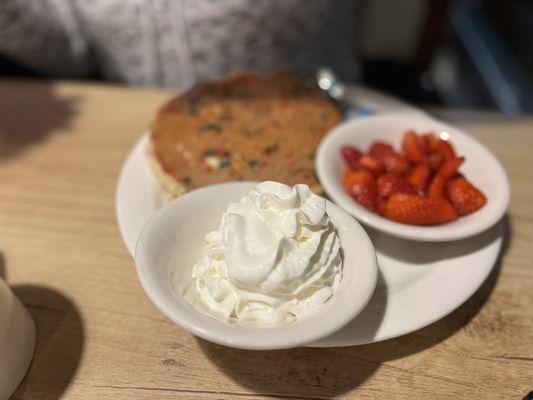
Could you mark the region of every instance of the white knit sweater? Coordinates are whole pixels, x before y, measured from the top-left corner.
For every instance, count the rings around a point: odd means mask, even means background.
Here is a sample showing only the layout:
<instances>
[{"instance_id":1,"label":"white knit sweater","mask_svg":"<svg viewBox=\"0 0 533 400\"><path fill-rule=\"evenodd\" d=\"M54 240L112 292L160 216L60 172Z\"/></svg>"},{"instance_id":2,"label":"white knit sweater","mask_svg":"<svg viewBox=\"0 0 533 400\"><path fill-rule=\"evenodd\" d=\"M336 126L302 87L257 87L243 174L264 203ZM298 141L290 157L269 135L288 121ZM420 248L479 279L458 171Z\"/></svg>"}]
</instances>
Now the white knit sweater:
<instances>
[{"instance_id":1,"label":"white knit sweater","mask_svg":"<svg viewBox=\"0 0 533 400\"><path fill-rule=\"evenodd\" d=\"M0 5L0 52L29 67L53 76L82 77L96 70L109 80L135 85L163 86L184 89L199 80L221 76L234 69L264 72L283 67L308 76L321 64L332 66L342 76L349 79L357 75L354 51L354 2L349 0L70 0L1 0Z\"/></svg>"}]
</instances>

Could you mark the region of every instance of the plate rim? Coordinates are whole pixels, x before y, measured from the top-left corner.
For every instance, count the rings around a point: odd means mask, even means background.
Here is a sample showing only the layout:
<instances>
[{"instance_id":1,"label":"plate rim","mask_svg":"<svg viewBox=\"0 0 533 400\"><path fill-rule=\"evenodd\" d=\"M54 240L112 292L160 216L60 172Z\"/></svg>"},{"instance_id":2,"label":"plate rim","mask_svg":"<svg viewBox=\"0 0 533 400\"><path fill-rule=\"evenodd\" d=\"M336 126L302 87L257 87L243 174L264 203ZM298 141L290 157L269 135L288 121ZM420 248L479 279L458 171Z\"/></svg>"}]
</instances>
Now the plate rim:
<instances>
[{"instance_id":1,"label":"plate rim","mask_svg":"<svg viewBox=\"0 0 533 400\"><path fill-rule=\"evenodd\" d=\"M148 131L144 131L130 150L121 167L118 177L115 194L115 213L120 234L123 242L129 252L130 256L134 257L135 248L138 236L140 235L143 225L137 229L137 235L127 233L133 229L128 224L125 214L126 205L124 201L124 192L128 192L127 185L132 168L135 168L136 164L144 151L149 139L149 135ZM157 185L154 179L152 182L153 186ZM148 164L145 159L146 168L148 169ZM158 210L155 210L150 214L152 215ZM135 240L130 238L136 236Z\"/></svg>"}]
</instances>

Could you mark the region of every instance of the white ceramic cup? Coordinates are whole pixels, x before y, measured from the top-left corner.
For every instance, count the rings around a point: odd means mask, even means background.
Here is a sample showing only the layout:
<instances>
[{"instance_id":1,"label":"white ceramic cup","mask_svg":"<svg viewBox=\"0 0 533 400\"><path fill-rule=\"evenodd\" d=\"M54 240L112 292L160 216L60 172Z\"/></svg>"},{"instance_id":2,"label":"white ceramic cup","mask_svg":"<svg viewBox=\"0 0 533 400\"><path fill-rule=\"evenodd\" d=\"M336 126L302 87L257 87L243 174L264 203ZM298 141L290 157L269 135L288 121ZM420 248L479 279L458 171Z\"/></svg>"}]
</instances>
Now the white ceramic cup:
<instances>
[{"instance_id":1,"label":"white ceramic cup","mask_svg":"<svg viewBox=\"0 0 533 400\"><path fill-rule=\"evenodd\" d=\"M0 400L8 399L19 385L27 370L33 355L35 343L35 329L32 317L12 291L2 279L0 279Z\"/></svg>"}]
</instances>

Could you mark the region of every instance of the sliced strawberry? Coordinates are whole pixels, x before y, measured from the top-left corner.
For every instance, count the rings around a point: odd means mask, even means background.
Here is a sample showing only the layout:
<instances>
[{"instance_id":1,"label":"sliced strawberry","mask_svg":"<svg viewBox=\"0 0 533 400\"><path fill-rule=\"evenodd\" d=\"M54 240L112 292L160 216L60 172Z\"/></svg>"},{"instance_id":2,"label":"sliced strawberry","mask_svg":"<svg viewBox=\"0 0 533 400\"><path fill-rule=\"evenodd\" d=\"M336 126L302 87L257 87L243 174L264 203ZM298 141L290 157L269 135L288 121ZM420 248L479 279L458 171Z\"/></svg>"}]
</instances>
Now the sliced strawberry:
<instances>
[{"instance_id":1,"label":"sliced strawberry","mask_svg":"<svg viewBox=\"0 0 533 400\"><path fill-rule=\"evenodd\" d=\"M410 162L417 163L423 161L427 155L427 150L417 134L413 130L407 131L404 135L402 143L402 147L406 157Z\"/></svg>"},{"instance_id":2,"label":"sliced strawberry","mask_svg":"<svg viewBox=\"0 0 533 400\"><path fill-rule=\"evenodd\" d=\"M442 175L445 180L448 180L454 177L457 173L459 166L465 161L464 157L460 157L456 158L453 158L445 161L441 166L438 171L438 174Z\"/></svg>"},{"instance_id":3,"label":"sliced strawberry","mask_svg":"<svg viewBox=\"0 0 533 400\"><path fill-rule=\"evenodd\" d=\"M439 151L443 154L444 160L450 160L456 158L456 154L454 149L450 141L449 140L445 140L439 139Z\"/></svg>"},{"instance_id":4,"label":"sliced strawberry","mask_svg":"<svg viewBox=\"0 0 533 400\"><path fill-rule=\"evenodd\" d=\"M435 134L431 132L430 132L423 135L421 136L424 137L428 144L428 147L429 153L434 153L438 151L439 149L439 138L437 138Z\"/></svg>"},{"instance_id":5,"label":"sliced strawberry","mask_svg":"<svg viewBox=\"0 0 533 400\"><path fill-rule=\"evenodd\" d=\"M458 216L457 212L449 201L442 199L431 199L415 195L399 193L390 196L383 209L383 215L387 218L401 223L421 225L430 225L439 224L455 220Z\"/></svg>"},{"instance_id":6,"label":"sliced strawberry","mask_svg":"<svg viewBox=\"0 0 533 400\"><path fill-rule=\"evenodd\" d=\"M363 168L367 169L377 175L381 174L385 171L385 167L383 163L368 155L363 155L359 160L359 165Z\"/></svg>"},{"instance_id":7,"label":"sliced strawberry","mask_svg":"<svg viewBox=\"0 0 533 400\"><path fill-rule=\"evenodd\" d=\"M355 171L353 170L349 168L345 170L343 180L343 186L347 191L352 184L356 178L354 178L358 175L355 173L359 171Z\"/></svg>"},{"instance_id":8,"label":"sliced strawberry","mask_svg":"<svg viewBox=\"0 0 533 400\"><path fill-rule=\"evenodd\" d=\"M431 154L428 156L428 161L433 171L437 171L441 165L443 161L443 154L440 152L436 152Z\"/></svg>"},{"instance_id":9,"label":"sliced strawberry","mask_svg":"<svg viewBox=\"0 0 533 400\"><path fill-rule=\"evenodd\" d=\"M377 196L375 201L377 212L382 215L385 209L387 201L387 198Z\"/></svg>"},{"instance_id":10,"label":"sliced strawberry","mask_svg":"<svg viewBox=\"0 0 533 400\"><path fill-rule=\"evenodd\" d=\"M382 157L381 161L384 165L387 172L399 176L403 176L410 170L410 165L409 161L400 155L395 153L391 153Z\"/></svg>"},{"instance_id":11,"label":"sliced strawberry","mask_svg":"<svg viewBox=\"0 0 533 400\"><path fill-rule=\"evenodd\" d=\"M368 154L375 159L383 163L387 172L402 176L409 170L410 166L409 162L403 157L400 154L396 153L391 145L383 142L373 142Z\"/></svg>"},{"instance_id":12,"label":"sliced strawberry","mask_svg":"<svg viewBox=\"0 0 533 400\"><path fill-rule=\"evenodd\" d=\"M419 193L425 192L426 189L431 177L431 168L428 162L421 162L416 165L407 176L407 182L410 183Z\"/></svg>"},{"instance_id":13,"label":"sliced strawberry","mask_svg":"<svg viewBox=\"0 0 533 400\"><path fill-rule=\"evenodd\" d=\"M390 174L383 174L377 178L377 190L378 196L383 197L388 197L393 194L398 193L406 193L415 194L416 192L415 188L411 184L407 182L402 178L398 176Z\"/></svg>"},{"instance_id":14,"label":"sliced strawberry","mask_svg":"<svg viewBox=\"0 0 533 400\"><path fill-rule=\"evenodd\" d=\"M372 173L366 170L358 170L356 171L348 171L345 176L344 182L344 186L347 190L356 184L362 184L369 187L374 186L376 182L375 178Z\"/></svg>"},{"instance_id":15,"label":"sliced strawberry","mask_svg":"<svg viewBox=\"0 0 533 400\"><path fill-rule=\"evenodd\" d=\"M462 177L451 180L447 189L447 194L450 200L459 214L462 216L470 214L478 210L486 204L486 198L484 194L466 179L463 177Z\"/></svg>"},{"instance_id":16,"label":"sliced strawberry","mask_svg":"<svg viewBox=\"0 0 533 400\"><path fill-rule=\"evenodd\" d=\"M428 188L427 192L427 196L431 198L440 198L444 197L445 186L448 181L452 178L456 176L458 168L464 161L463 156L458 158L454 158L444 162L440 167L438 171L433 178Z\"/></svg>"},{"instance_id":17,"label":"sliced strawberry","mask_svg":"<svg viewBox=\"0 0 533 400\"><path fill-rule=\"evenodd\" d=\"M429 155L430 151L429 150L430 145L428 137L425 135L417 135L418 139L418 144L424 155L425 156Z\"/></svg>"},{"instance_id":18,"label":"sliced strawberry","mask_svg":"<svg viewBox=\"0 0 533 400\"><path fill-rule=\"evenodd\" d=\"M358 171L352 171L347 174L344 181L344 186L349 195L360 204L372 211L377 211L376 204L376 197L377 193L376 180L371 172L364 170L360 170Z\"/></svg>"},{"instance_id":19,"label":"sliced strawberry","mask_svg":"<svg viewBox=\"0 0 533 400\"><path fill-rule=\"evenodd\" d=\"M341 154L347 165L352 169L357 169L359 168L358 161L362 154L358 149L353 146L346 145L341 147Z\"/></svg>"},{"instance_id":20,"label":"sliced strawberry","mask_svg":"<svg viewBox=\"0 0 533 400\"><path fill-rule=\"evenodd\" d=\"M393 148L390 144L383 142L381 142L377 141L372 144L369 150L368 154L374 158L379 160L382 161L382 158L390 154L394 154L395 153Z\"/></svg>"},{"instance_id":21,"label":"sliced strawberry","mask_svg":"<svg viewBox=\"0 0 533 400\"><path fill-rule=\"evenodd\" d=\"M443 177L443 176L437 173L433 177L428 187L426 195L429 198L444 198L444 191L446 182Z\"/></svg>"}]
</instances>

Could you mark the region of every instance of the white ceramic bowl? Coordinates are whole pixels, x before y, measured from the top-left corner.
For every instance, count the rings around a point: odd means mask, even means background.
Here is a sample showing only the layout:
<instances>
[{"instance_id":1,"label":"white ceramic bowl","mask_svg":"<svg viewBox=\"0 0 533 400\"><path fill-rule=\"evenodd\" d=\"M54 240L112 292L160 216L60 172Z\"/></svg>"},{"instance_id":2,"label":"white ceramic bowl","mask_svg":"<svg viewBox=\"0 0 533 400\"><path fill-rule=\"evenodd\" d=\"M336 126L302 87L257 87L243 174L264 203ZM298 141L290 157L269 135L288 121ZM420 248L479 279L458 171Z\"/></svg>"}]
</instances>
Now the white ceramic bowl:
<instances>
[{"instance_id":1,"label":"white ceramic bowl","mask_svg":"<svg viewBox=\"0 0 533 400\"><path fill-rule=\"evenodd\" d=\"M374 248L364 229L348 214L330 202L327 203L327 211L338 232L344 253L343 279L338 291L317 315L301 322L273 327L244 327L218 320L194 309L181 294L190 283L192 266L202 257L205 244L204 237L206 233L218 228L221 216L230 202L238 201L257 185L248 181L215 185L196 190L178 198L157 212L147 223L138 240L135 253L135 262L140 281L147 294L160 311L176 324L207 340L228 346L249 349L277 349L295 347L318 340L340 329L356 316L366 305L374 290L377 277L377 266ZM171 277L173 273L177 274L178 287L174 288Z\"/></svg>"},{"instance_id":2,"label":"white ceramic bowl","mask_svg":"<svg viewBox=\"0 0 533 400\"><path fill-rule=\"evenodd\" d=\"M459 129L432 118L414 114L389 114L368 117L343 123L327 134L319 145L316 156L316 171L321 184L332 200L359 220L367 225L393 235L404 238L423 241L450 241L471 236L487 229L499 221L507 209L510 197L509 183L503 167L492 153L483 145ZM369 211L355 201L347 194L342 185L342 178L345 165L340 153L342 145L353 145L366 152L374 141L384 141L392 144L399 151L404 132L410 129L423 132L432 131L444 138L450 138L458 154L464 156L466 160L460 168L467 178L483 191L488 200L484 207L471 215L460 218L452 222L434 226L416 226L394 222Z\"/></svg>"}]
</instances>

